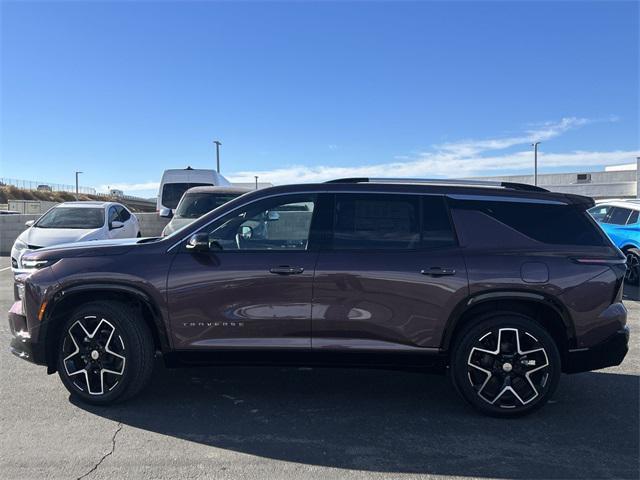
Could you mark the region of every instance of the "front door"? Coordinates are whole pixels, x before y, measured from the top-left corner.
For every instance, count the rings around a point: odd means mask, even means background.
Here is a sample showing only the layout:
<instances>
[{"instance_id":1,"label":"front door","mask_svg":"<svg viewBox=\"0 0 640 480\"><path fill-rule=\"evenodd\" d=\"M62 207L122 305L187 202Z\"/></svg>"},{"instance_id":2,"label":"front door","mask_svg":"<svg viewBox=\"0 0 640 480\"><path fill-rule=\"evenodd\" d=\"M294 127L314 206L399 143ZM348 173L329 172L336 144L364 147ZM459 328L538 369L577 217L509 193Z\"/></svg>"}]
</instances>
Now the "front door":
<instances>
[{"instance_id":1,"label":"front door","mask_svg":"<svg viewBox=\"0 0 640 480\"><path fill-rule=\"evenodd\" d=\"M209 236L209 252L191 252L182 244L169 271L167 294L175 349L248 348L285 349L310 347L312 286L317 253L309 241L316 202L315 195L288 194L255 201L231 212L201 230Z\"/></svg>"},{"instance_id":2,"label":"front door","mask_svg":"<svg viewBox=\"0 0 640 480\"><path fill-rule=\"evenodd\" d=\"M335 195L334 207L333 236L330 247L319 254L316 270L312 324L314 350L387 351L425 351L439 347L448 316L455 306L468 295L468 279L464 261L457 245L444 199L440 196L363 193Z\"/></svg>"}]
</instances>

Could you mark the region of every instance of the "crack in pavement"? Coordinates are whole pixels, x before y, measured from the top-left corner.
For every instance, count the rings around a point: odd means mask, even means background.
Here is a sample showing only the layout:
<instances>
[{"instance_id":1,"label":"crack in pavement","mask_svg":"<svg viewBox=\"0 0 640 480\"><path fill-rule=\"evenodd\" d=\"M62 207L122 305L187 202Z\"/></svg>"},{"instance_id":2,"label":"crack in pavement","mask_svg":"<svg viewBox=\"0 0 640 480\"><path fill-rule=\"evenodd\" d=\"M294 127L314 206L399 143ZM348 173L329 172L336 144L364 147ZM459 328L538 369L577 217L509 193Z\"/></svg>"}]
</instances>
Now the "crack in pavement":
<instances>
[{"instance_id":1,"label":"crack in pavement","mask_svg":"<svg viewBox=\"0 0 640 480\"><path fill-rule=\"evenodd\" d=\"M116 431L114 433L111 439L112 447L111 445L111 450L101 457L99 461L88 471L79 477L75 480L80 480L86 477L92 473L97 470L97 469L107 457L111 456L115 452L116 440L117 435L121 431L123 427L122 423L118 422Z\"/></svg>"}]
</instances>

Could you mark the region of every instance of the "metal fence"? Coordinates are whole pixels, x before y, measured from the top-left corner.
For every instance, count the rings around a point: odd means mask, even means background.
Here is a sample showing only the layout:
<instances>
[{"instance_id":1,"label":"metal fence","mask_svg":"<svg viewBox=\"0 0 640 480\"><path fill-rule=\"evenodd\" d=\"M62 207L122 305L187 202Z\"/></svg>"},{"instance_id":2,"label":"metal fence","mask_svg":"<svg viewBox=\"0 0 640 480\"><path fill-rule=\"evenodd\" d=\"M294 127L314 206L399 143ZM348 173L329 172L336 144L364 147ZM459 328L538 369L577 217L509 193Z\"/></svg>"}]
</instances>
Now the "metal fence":
<instances>
[{"instance_id":1,"label":"metal fence","mask_svg":"<svg viewBox=\"0 0 640 480\"><path fill-rule=\"evenodd\" d=\"M18 179L6 178L0 177L0 186L7 185L14 186L21 189L30 190L35 190L54 191L75 193L76 191L75 185L65 184L59 184L42 181L34 181ZM78 191L79 193L95 195L96 193L96 189L91 187L79 186Z\"/></svg>"}]
</instances>

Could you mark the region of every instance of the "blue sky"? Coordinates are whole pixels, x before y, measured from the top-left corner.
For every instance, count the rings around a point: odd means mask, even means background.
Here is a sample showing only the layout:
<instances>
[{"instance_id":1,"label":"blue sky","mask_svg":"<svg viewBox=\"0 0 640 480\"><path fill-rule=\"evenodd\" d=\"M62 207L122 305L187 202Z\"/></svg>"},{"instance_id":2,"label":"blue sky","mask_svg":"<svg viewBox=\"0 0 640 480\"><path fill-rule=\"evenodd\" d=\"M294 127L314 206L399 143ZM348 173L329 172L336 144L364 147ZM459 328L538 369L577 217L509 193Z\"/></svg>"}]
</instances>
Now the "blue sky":
<instances>
[{"instance_id":1,"label":"blue sky","mask_svg":"<svg viewBox=\"0 0 640 480\"><path fill-rule=\"evenodd\" d=\"M275 183L322 180L341 175L462 176L530 172L532 160L529 142L541 139L541 172L601 169L604 164L631 163L639 153L638 2L298 2L294 3L204 2L83 2L2 2L2 80L0 176L73 184L75 170L83 170L82 184L104 188L118 185L128 192L151 196L164 168L213 167L215 160L212 139L221 139L222 173L236 180L253 180L253 175Z\"/></svg>"}]
</instances>

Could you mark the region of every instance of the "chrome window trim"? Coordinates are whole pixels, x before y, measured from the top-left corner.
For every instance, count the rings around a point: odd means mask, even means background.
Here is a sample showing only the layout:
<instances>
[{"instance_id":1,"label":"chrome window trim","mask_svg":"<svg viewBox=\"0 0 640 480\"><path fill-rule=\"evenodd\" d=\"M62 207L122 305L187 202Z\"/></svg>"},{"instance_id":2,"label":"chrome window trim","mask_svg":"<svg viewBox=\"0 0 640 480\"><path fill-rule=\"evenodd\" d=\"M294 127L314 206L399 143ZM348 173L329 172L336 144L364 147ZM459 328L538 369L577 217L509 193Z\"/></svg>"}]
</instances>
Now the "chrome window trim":
<instances>
[{"instance_id":1,"label":"chrome window trim","mask_svg":"<svg viewBox=\"0 0 640 480\"><path fill-rule=\"evenodd\" d=\"M494 201L498 202L519 203L545 204L552 205L569 205L567 203L556 200L550 200L529 198L525 198L505 196L497 196L473 194L444 194L446 197L458 200L483 201L488 201L486 202Z\"/></svg>"},{"instance_id":2,"label":"chrome window trim","mask_svg":"<svg viewBox=\"0 0 640 480\"><path fill-rule=\"evenodd\" d=\"M517 203L530 203L560 205L569 205L561 201L513 197L473 194L455 194L428 192L409 192L390 191L382 189L378 190L355 190L351 188L333 189L329 190L325 189L301 191L293 191L276 193L268 195L261 196L250 202L240 205L213 218L196 230L187 235L182 237L167 248L166 253L170 252L180 244L192 236L221 218L250 204L259 201L280 196L301 195L307 194L311 195L324 194L370 194L403 195L438 196L461 200L498 201Z\"/></svg>"}]
</instances>

